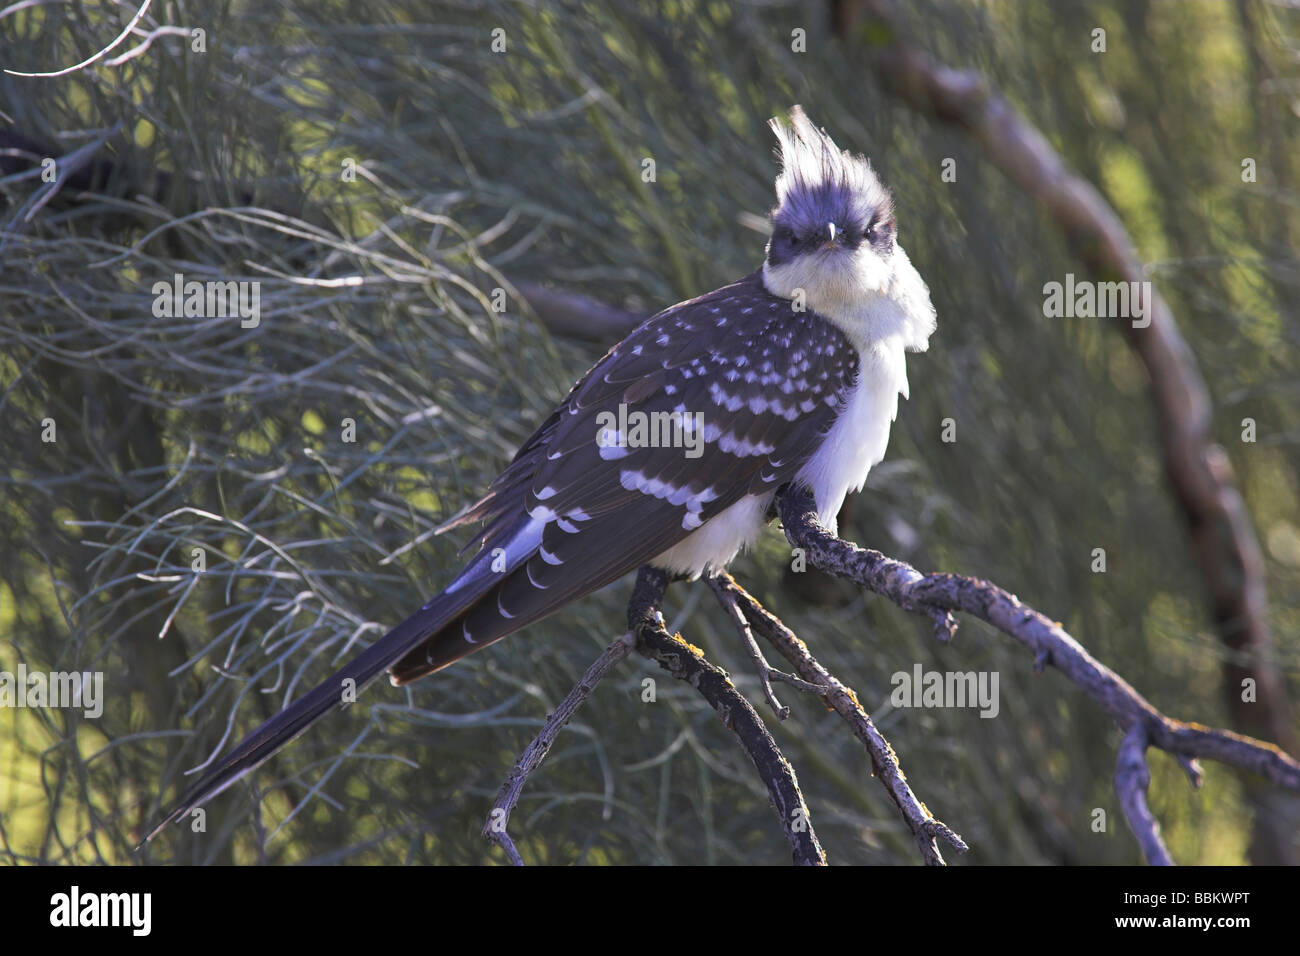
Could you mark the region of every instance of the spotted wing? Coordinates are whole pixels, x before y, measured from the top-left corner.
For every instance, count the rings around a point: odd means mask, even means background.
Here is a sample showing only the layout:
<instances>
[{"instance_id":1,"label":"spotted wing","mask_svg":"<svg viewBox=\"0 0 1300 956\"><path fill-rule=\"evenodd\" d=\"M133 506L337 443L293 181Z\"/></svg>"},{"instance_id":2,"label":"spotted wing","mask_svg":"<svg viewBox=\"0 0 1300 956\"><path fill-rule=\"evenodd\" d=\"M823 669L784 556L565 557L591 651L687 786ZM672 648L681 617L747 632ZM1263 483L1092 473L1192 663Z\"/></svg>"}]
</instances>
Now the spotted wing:
<instances>
[{"instance_id":1,"label":"spotted wing","mask_svg":"<svg viewBox=\"0 0 1300 956\"><path fill-rule=\"evenodd\" d=\"M572 390L567 399L525 444L485 497L455 522L484 521L480 555L502 556L483 601L459 621L458 633L437 635L393 667L393 679L403 682L418 678L535 620L653 560L746 496L765 497L793 478L830 428L858 371L858 355L839 330L813 313L794 311L790 302L768 294L758 274L650 318L610 351ZM664 438L663 422L681 421L680 445L634 444L637 420L661 424L642 439Z\"/></svg>"}]
</instances>

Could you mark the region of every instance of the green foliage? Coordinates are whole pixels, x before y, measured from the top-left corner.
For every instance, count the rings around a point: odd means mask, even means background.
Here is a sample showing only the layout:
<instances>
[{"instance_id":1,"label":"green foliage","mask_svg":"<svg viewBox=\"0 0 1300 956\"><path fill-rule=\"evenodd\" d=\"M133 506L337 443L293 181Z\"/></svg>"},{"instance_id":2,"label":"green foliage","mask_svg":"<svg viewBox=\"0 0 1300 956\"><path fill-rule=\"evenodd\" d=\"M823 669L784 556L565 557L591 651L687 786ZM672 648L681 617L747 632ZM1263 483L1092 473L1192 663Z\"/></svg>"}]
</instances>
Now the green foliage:
<instances>
[{"instance_id":1,"label":"green foliage","mask_svg":"<svg viewBox=\"0 0 1300 956\"><path fill-rule=\"evenodd\" d=\"M931 286L941 323L928 354L908 358L912 382L885 461L841 521L841 533L918 565L991 578L1051 615L1169 714L1222 726L1221 655L1166 480L1145 379L1110 320L1043 318L1043 285L1080 270L1053 225L958 133L909 112L876 87L829 34L822 4L371 3L169 4L166 22L206 28L207 53L166 35L137 57L52 80L0 76L0 117L59 157L103 135L115 175L92 196L61 194L28 220L36 179L0 179L0 460L0 668L103 670L105 714L0 709L0 857L28 862L500 862L478 833L498 785L537 728L602 646L622 632L627 586L617 586L404 692L377 685L209 807L207 834L171 831L139 857L130 848L194 768L397 622L450 579L461 543L431 531L477 496L600 349L551 338L514 297L496 313L492 290L537 280L648 313L743 275L761 262L774 168L765 120L798 102L843 145L867 152L896 194L901 241ZM1121 213L1215 392L1214 432L1231 457L1263 543L1280 658L1296 691L1300 582L1297 482L1297 135L1289 101L1296 16L1271 5L1114 3L911 3L911 30L941 62L981 70ZM788 550L777 531L734 570L860 697L894 745L916 793L974 846L971 863L1135 863L1111 783L1118 735L1088 699L988 629L968 621L953 645L935 646L926 622L862 595L817 606L791 588ZM530 782L511 829L527 861L548 863L783 863L789 856L754 770L699 696L635 659L604 682ZM913 843L847 729L816 702L786 692L795 715L773 732L798 772L822 843L835 863L915 863ZM1247 839L1236 778L1218 771L1193 795L1170 760L1154 757L1152 801L1180 862L1241 862ZM130 11L73 2L68 17L36 5L0 20L4 66L29 72L79 62L107 42ZM955 710L890 710L891 673L924 669L999 671L1003 703L997 720ZM260 281L261 321L154 317L154 283L186 279ZM755 692L744 652L703 586L670 590L669 622ZM1108 53L1088 49L1096 25L1108 29ZM1242 158L1258 160L1259 182L1241 182ZM791 29L806 29L808 53L790 52ZM1241 443L1244 417L1258 421L1259 442ZM1108 832L1091 831L1093 808L1107 810ZM1089 570L1097 547L1107 550L1107 574ZM944 418L957 421L957 442L939 440ZM657 702L641 702L643 679L657 680ZM940 162L951 157L959 178L941 183ZM57 442L40 440L45 417L57 422Z\"/></svg>"}]
</instances>

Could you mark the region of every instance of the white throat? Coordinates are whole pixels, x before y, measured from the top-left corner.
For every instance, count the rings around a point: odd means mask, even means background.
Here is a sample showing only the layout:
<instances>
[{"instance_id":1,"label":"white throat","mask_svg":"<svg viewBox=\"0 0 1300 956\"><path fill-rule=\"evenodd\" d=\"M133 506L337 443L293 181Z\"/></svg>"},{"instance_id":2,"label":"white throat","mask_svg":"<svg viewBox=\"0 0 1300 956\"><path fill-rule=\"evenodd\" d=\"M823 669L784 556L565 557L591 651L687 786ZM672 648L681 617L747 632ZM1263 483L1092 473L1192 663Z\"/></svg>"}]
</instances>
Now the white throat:
<instances>
[{"instance_id":1,"label":"white throat","mask_svg":"<svg viewBox=\"0 0 1300 956\"><path fill-rule=\"evenodd\" d=\"M884 458L891 424L896 418L899 396L908 397L905 350L925 350L935 326L935 314L926 285L899 246L887 262L866 246L852 251L844 249L799 256L778 266L763 265L764 284L770 293L796 302L801 295L806 307L836 325L857 349L860 363L859 374L843 408L819 449L800 471L798 478L813 492L820 521L834 532L837 514L847 493L860 491L871 468Z\"/></svg>"},{"instance_id":2,"label":"white throat","mask_svg":"<svg viewBox=\"0 0 1300 956\"><path fill-rule=\"evenodd\" d=\"M841 249L802 255L779 265L763 264L764 287L772 294L802 304L839 327L861 354L876 344L896 339L898 347L923 352L935 327L935 313L927 287L900 246L896 246L888 261L881 258L865 243L856 250Z\"/></svg>"}]
</instances>

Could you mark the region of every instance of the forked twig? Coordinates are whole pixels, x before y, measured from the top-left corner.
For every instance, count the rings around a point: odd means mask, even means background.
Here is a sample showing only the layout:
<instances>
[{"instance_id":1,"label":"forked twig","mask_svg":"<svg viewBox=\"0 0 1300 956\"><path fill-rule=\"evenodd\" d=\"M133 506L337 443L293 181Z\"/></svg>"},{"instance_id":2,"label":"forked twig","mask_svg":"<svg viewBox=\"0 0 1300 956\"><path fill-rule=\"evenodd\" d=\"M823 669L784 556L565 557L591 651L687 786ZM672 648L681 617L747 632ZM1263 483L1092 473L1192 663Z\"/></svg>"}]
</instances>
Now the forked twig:
<instances>
[{"instance_id":1,"label":"forked twig","mask_svg":"<svg viewBox=\"0 0 1300 956\"><path fill-rule=\"evenodd\" d=\"M788 488L778 494L778 508L789 543L804 550L810 563L824 571L851 580L911 611L932 616L957 610L980 618L1026 646L1034 655L1036 668L1055 667L1097 702L1128 737L1121 763L1126 814L1150 863L1172 862L1158 840L1150 840L1151 824L1144 821L1145 801L1135 802L1133 794L1143 790L1137 764L1145 765L1140 752L1150 745L1169 753L1182 763L1196 787L1201 780L1194 761L1201 756L1259 774L1278 787L1300 792L1300 762L1274 745L1228 731L1180 721L1164 716L1121 677L1094 658L1058 624L990 581L944 573L924 575L908 564L838 538L819 523L812 496L804 489Z\"/></svg>"},{"instance_id":2,"label":"forked twig","mask_svg":"<svg viewBox=\"0 0 1300 956\"><path fill-rule=\"evenodd\" d=\"M631 635L627 634L611 643L596 661L591 665L553 713L549 715L542 729L527 747L503 782L483 829L483 835L504 849L513 864L523 866L523 860L508 833L509 818L518 801L528 777L543 761L559 733L594 690L611 668L627 656L635 642Z\"/></svg>"},{"instance_id":3,"label":"forked twig","mask_svg":"<svg viewBox=\"0 0 1300 956\"><path fill-rule=\"evenodd\" d=\"M503 848L516 866L524 863L508 832L508 821L529 775L541 764L558 734L608 671L635 646L638 652L694 687L710 704L741 743L763 779L798 864L825 865L825 857L816 836L794 772L754 709L722 670L705 660L701 652L676 635L668 634L658 609L669 580L665 573L645 566L640 570L628 610L629 633L610 645L563 701L525 751L503 783L482 833Z\"/></svg>"}]
</instances>

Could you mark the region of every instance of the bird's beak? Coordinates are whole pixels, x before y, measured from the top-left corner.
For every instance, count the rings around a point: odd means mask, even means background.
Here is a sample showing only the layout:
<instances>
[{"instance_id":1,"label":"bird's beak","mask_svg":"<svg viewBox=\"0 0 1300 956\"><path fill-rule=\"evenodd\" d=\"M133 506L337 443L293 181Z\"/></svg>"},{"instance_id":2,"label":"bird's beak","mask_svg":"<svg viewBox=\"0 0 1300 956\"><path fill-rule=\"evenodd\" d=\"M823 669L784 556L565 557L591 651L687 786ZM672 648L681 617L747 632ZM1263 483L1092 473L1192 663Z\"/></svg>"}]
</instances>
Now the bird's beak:
<instances>
[{"instance_id":1,"label":"bird's beak","mask_svg":"<svg viewBox=\"0 0 1300 956\"><path fill-rule=\"evenodd\" d=\"M835 223L831 222L827 224L828 226L829 239L822 247L824 250L834 248L837 234Z\"/></svg>"}]
</instances>

